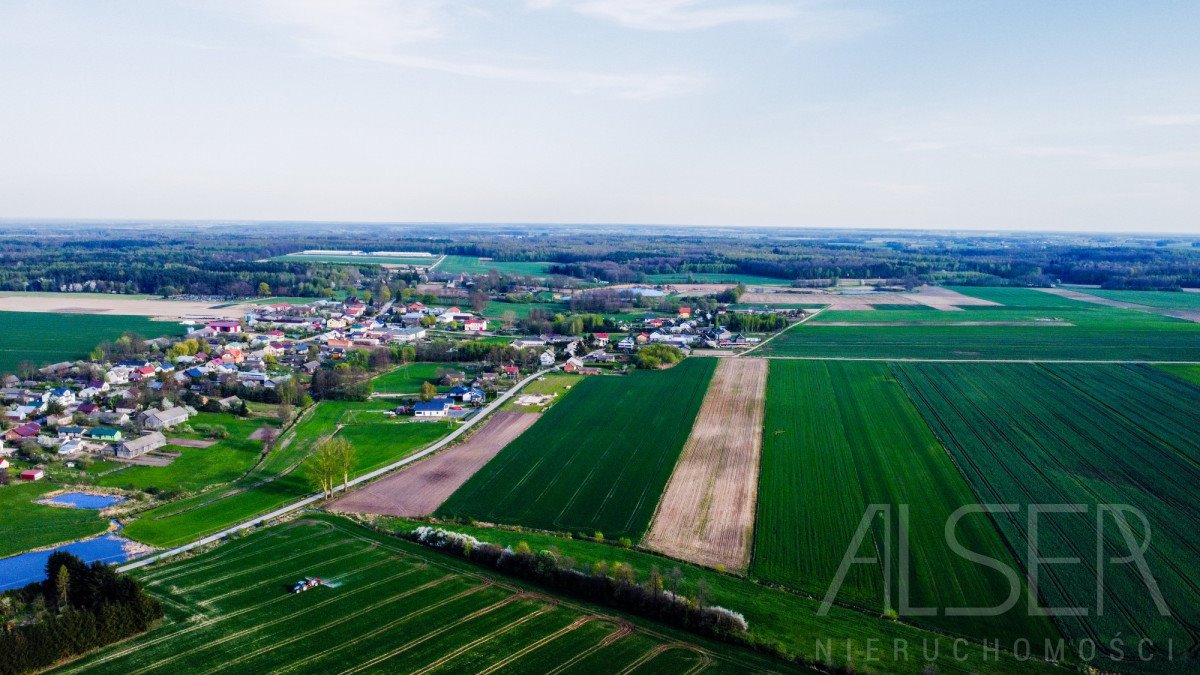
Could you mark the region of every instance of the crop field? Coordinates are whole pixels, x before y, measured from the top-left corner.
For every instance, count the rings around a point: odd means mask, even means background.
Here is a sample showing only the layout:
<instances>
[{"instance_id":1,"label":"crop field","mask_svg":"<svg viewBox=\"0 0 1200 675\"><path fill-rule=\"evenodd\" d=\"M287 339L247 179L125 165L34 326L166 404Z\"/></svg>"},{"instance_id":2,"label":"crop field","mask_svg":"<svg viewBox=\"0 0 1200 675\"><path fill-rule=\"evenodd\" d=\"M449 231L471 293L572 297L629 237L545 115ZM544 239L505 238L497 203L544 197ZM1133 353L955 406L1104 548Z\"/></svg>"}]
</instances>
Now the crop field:
<instances>
[{"instance_id":1,"label":"crop field","mask_svg":"<svg viewBox=\"0 0 1200 675\"><path fill-rule=\"evenodd\" d=\"M489 301L482 312L483 316L490 319L502 319L507 312L513 312L514 318L519 319L527 318L532 310L538 309L547 312L551 315L568 310L566 303L548 302L522 303L514 303L499 301Z\"/></svg>"},{"instance_id":2,"label":"crop field","mask_svg":"<svg viewBox=\"0 0 1200 675\"><path fill-rule=\"evenodd\" d=\"M43 481L32 483L14 481L14 484L0 487L0 513L4 513L3 537L0 537L0 558L32 549L61 543L102 533L108 528L108 521L94 510L55 507L34 503L45 494L60 487Z\"/></svg>"},{"instance_id":3,"label":"crop field","mask_svg":"<svg viewBox=\"0 0 1200 675\"><path fill-rule=\"evenodd\" d=\"M821 358L878 358L897 359L928 358L958 360L987 359L1125 360L1200 361L1200 324L1140 311L1089 304L1030 289L1010 288L961 288L955 290L1004 305L1000 307L967 307L955 312L896 311L824 312L814 320L795 326L761 348L755 355L766 356ZM829 325L840 321L858 324L872 322L884 325ZM988 322L996 325L952 325L970 321ZM923 325L887 325L906 321L919 322Z\"/></svg>"},{"instance_id":4,"label":"crop field","mask_svg":"<svg viewBox=\"0 0 1200 675\"><path fill-rule=\"evenodd\" d=\"M1071 289L1085 294L1116 301L1131 303L1159 309L1178 310L1200 310L1200 293L1183 292L1110 290L1090 288L1081 288L1071 287Z\"/></svg>"},{"instance_id":5,"label":"crop field","mask_svg":"<svg viewBox=\"0 0 1200 675\"><path fill-rule=\"evenodd\" d=\"M97 480L97 485L130 489L145 489L150 487L193 491L234 480L251 469L260 458L263 442L249 439L250 434L263 427L279 427L278 420L270 418L241 418L230 414L201 412L189 420L190 425L204 424L224 426L228 431L230 436L206 448L181 447L169 445L162 450L182 453L167 466L123 465L128 467L106 474ZM167 433L168 439L179 437L199 438L198 434Z\"/></svg>"},{"instance_id":6,"label":"crop field","mask_svg":"<svg viewBox=\"0 0 1200 675\"><path fill-rule=\"evenodd\" d=\"M115 339L125 332L133 332L148 338L170 335L182 335L185 328L177 323L154 321L146 317L119 315L20 312L0 311L0 324L5 328L0 333L0 373L13 373L20 362L27 360L39 365L83 358L102 341Z\"/></svg>"},{"instance_id":7,"label":"crop field","mask_svg":"<svg viewBox=\"0 0 1200 675\"><path fill-rule=\"evenodd\" d=\"M791 284L791 280L778 278L736 273L680 273L676 274L652 274L646 276L646 283L653 284L682 284L691 283L714 284L726 283L731 284L760 285L787 286Z\"/></svg>"},{"instance_id":8,"label":"crop field","mask_svg":"<svg viewBox=\"0 0 1200 675\"><path fill-rule=\"evenodd\" d=\"M749 654L719 655L704 647L516 586L506 579L408 543L368 531L343 520L325 518L271 528L178 563L156 566L138 574L150 592L162 600L168 617L152 631L60 668L63 673L175 673L184 670L207 673L322 672L525 672L536 671L589 672L589 664L603 663L607 671L636 666L640 672L734 672L738 659L755 663L759 658ZM291 594L290 586L307 575L328 583L300 594Z\"/></svg>"},{"instance_id":9,"label":"crop field","mask_svg":"<svg viewBox=\"0 0 1200 675\"><path fill-rule=\"evenodd\" d=\"M336 433L350 436L357 449L356 467L351 477L404 457L450 431L445 424L418 425L383 421L382 412L394 405L383 401L354 402L338 401L321 401L281 438L277 448L261 463L243 477L231 483L186 499L168 503L145 512L125 527L124 534L133 539L158 547L179 545L273 510L315 492L300 466L319 441ZM355 430L360 425L371 426L375 424L387 427L370 434L371 438L360 437ZM363 447L357 448L357 440L363 440Z\"/></svg>"},{"instance_id":10,"label":"crop field","mask_svg":"<svg viewBox=\"0 0 1200 675\"><path fill-rule=\"evenodd\" d=\"M1200 364L1163 364L1158 366L1159 370L1169 373L1177 378L1190 383L1200 388Z\"/></svg>"},{"instance_id":11,"label":"crop field","mask_svg":"<svg viewBox=\"0 0 1200 675\"><path fill-rule=\"evenodd\" d=\"M716 359L689 358L667 371L644 371L621 377L593 377L584 379L524 434L508 446L448 499L437 514L448 516L468 516L488 522L500 522L559 530L603 532L606 536L640 538L648 525L660 496L690 432L716 364Z\"/></svg>"},{"instance_id":12,"label":"crop field","mask_svg":"<svg viewBox=\"0 0 1200 675\"><path fill-rule=\"evenodd\" d=\"M551 264L547 262L518 262L482 260L476 257L448 255L442 263L437 266L436 271L451 274L460 274L465 273L475 275L487 274L491 270L495 269L502 274L538 277L545 276Z\"/></svg>"},{"instance_id":13,"label":"crop field","mask_svg":"<svg viewBox=\"0 0 1200 675\"><path fill-rule=\"evenodd\" d=\"M974 607L999 605L1010 595L1004 575L957 556L944 541L944 528L951 513L977 499L883 362L844 362L773 361L768 386L753 576L824 597L871 504L890 505L890 517L875 517L855 555L871 558L891 542L891 551L898 551L901 505L908 505L911 569L907 576L912 607ZM1022 605L999 617L963 619L958 617L900 617L929 625L987 638L1030 638L1037 644L1057 634L1048 619L1027 616ZM886 608L899 609L899 554L889 566L860 564L851 566L837 599L880 613ZM984 513L962 519L957 528L959 540L969 549L1016 566L1001 537Z\"/></svg>"},{"instance_id":14,"label":"crop field","mask_svg":"<svg viewBox=\"0 0 1200 675\"><path fill-rule=\"evenodd\" d=\"M380 375L372 380L372 390L377 393L392 394L419 394L424 382L431 381L437 384L437 371L449 368L448 364L426 363L411 363L403 365Z\"/></svg>"},{"instance_id":15,"label":"crop field","mask_svg":"<svg viewBox=\"0 0 1200 675\"><path fill-rule=\"evenodd\" d=\"M850 641L850 663L866 664L867 639L878 639L877 645L891 645L895 639L914 645L942 643L935 665L941 672L1008 673L1049 671L1047 664L1032 659L1018 664L1011 655L1002 650L996 657L981 658L981 646L974 641L961 645L963 660L955 660L949 647L951 638L907 623L885 620L876 612L866 613L834 605L826 616L818 615L819 600L797 593L781 591L750 579L667 558L642 550L558 535L497 527L446 525L449 530L471 535L483 541L514 548L524 540L534 551L554 549L587 568L600 561L629 564L637 581L644 582L655 567L672 579L678 569L678 591L692 598L703 588L712 604L732 609L746 615L751 639L768 644L775 644L809 659L817 659L816 646L836 636L842 642L832 655L832 663L846 665L846 640ZM924 673L924 659L896 659L891 649L877 649L872 672ZM376 522L391 531L408 532L423 523L396 518L384 518Z\"/></svg>"},{"instance_id":16,"label":"crop field","mask_svg":"<svg viewBox=\"0 0 1200 675\"><path fill-rule=\"evenodd\" d=\"M332 510L344 512L382 514L414 517L430 515L456 490L506 446L532 425L539 417L534 413L498 412L480 429L472 432L467 441L439 452L428 458L382 478L339 499L330 506Z\"/></svg>"},{"instance_id":17,"label":"crop field","mask_svg":"<svg viewBox=\"0 0 1200 675\"><path fill-rule=\"evenodd\" d=\"M767 360L746 358L720 360L684 449L664 492L643 545L673 557L705 565L743 571L749 562L753 535L767 370Z\"/></svg>"},{"instance_id":18,"label":"crop field","mask_svg":"<svg viewBox=\"0 0 1200 675\"><path fill-rule=\"evenodd\" d=\"M922 363L894 365L896 374L950 452L981 501L1021 505L1018 513L996 515L1000 530L1028 568L1030 504L1079 505L1080 512L1040 514L1036 544L1041 558L1077 556L1076 564L1040 565L1042 606L1086 608L1085 616L1061 616L1058 621L1070 637L1107 644L1119 634L1150 638L1160 658L1168 648L1168 639L1188 649L1195 644L1194 627L1200 620L1200 592L1194 582L1195 570L1200 569L1200 511L1195 498L1200 479L1200 443L1194 434L1200 408L1200 391L1157 370L1140 366ZM1121 535L1120 522L1127 522L1134 544L1146 540L1144 558L1160 590L1169 616L1161 616L1153 595L1135 565L1104 563L1103 613L1097 607L1098 541L1106 558L1129 555L1130 545ZM1132 514L1121 521L1111 512L1098 517L1097 504L1127 504L1145 516L1145 524Z\"/></svg>"}]
</instances>

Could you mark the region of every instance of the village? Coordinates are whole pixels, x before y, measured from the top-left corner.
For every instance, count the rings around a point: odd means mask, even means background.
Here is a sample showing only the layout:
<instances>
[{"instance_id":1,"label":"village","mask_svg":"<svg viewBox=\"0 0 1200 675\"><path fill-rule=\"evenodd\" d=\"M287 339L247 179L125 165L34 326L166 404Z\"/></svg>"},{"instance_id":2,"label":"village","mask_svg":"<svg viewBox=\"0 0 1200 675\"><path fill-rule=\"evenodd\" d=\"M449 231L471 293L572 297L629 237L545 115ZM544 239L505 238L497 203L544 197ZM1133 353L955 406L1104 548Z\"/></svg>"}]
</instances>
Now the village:
<instances>
[{"instance_id":1,"label":"village","mask_svg":"<svg viewBox=\"0 0 1200 675\"><path fill-rule=\"evenodd\" d=\"M736 350L750 347L762 338L729 331L717 318L728 311L707 298L694 298L708 307L694 311L688 304L671 305L666 310L608 316L595 330L568 335L551 332L529 334L507 314L492 319L449 303L467 298L474 280L468 274L422 283L422 294L408 293L396 300L376 298L316 299L307 303L292 301L256 305L239 319L188 320L186 333L176 338L163 337L123 345L121 357L60 362L18 375L6 374L0 382L1 405L0 470L31 482L45 478L48 463L82 470L93 459L153 466L169 463L172 453L162 448L181 442L170 437L171 431L194 431L188 423L200 412L247 415L247 401L295 405L314 399L388 396L370 392L369 378L392 365L427 359L464 367L440 369L428 392L400 399L391 414L412 416L415 420L464 419L525 373L553 369L584 376L620 371L639 365L638 353L653 344L681 357L695 350ZM646 362L659 366L645 351ZM518 289L546 293L544 288ZM500 305L506 296L494 294Z\"/></svg>"}]
</instances>

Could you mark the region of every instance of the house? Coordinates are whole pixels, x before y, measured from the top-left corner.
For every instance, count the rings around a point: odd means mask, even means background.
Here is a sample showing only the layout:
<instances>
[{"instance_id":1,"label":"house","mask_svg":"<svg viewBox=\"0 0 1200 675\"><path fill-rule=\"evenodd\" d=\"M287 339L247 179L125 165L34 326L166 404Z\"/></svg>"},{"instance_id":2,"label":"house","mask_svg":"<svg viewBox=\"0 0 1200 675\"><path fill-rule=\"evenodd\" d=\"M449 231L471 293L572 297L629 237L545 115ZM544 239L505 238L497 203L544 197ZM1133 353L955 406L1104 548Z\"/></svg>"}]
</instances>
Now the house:
<instances>
[{"instance_id":1,"label":"house","mask_svg":"<svg viewBox=\"0 0 1200 675\"><path fill-rule=\"evenodd\" d=\"M190 415L184 408L176 406L166 410L148 410L138 416L138 423L142 428L151 430L168 429L186 422Z\"/></svg>"},{"instance_id":2,"label":"house","mask_svg":"<svg viewBox=\"0 0 1200 675\"><path fill-rule=\"evenodd\" d=\"M114 454L118 457L129 459L134 458L151 451L162 447L166 445L166 440L163 434L159 432L152 432L139 437L127 440L117 445L114 449Z\"/></svg>"},{"instance_id":3,"label":"house","mask_svg":"<svg viewBox=\"0 0 1200 675\"><path fill-rule=\"evenodd\" d=\"M208 328L213 330L216 334L232 334L241 333L241 324L237 321L217 321L206 324Z\"/></svg>"},{"instance_id":4,"label":"house","mask_svg":"<svg viewBox=\"0 0 1200 675\"><path fill-rule=\"evenodd\" d=\"M639 345L648 343L650 340L650 336L645 333L640 333L634 338L636 342Z\"/></svg>"},{"instance_id":5,"label":"house","mask_svg":"<svg viewBox=\"0 0 1200 675\"><path fill-rule=\"evenodd\" d=\"M470 332L481 332L487 330L487 323L486 319L480 318L473 318L465 321L464 324L464 330Z\"/></svg>"},{"instance_id":6,"label":"house","mask_svg":"<svg viewBox=\"0 0 1200 675\"><path fill-rule=\"evenodd\" d=\"M36 481L44 478L45 474L44 470L37 468L22 471L19 475L22 480Z\"/></svg>"},{"instance_id":7,"label":"house","mask_svg":"<svg viewBox=\"0 0 1200 675\"><path fill-rule=\"evenodd\" d=\"M609 342L610 338L608 333L594 333L593 336L593 341L594 345L598 347L602 347L606 346Z\"/></svg>"},{"instance_id":8,"label":"house","mask_svg":"<svg viewBox=\"0 0 1200 675\"><path fill-rule=\"evenodd\" d=\"M8 442L19 443L25 440L37 438L41 430L41 426L36 423L27 423L15 427L5 432L3 439Z\"/></svg>"},{"instance_id":9,"label":"house","mask_svg":"<svg viewBox=\"0 0 1200 675\"><path fill-rule=\"evenodd\" d=\"M88 430L84 435L90 439L105 442L120 442L124 436L121 431L117 429L102 427L98 427Z\"/></svg>"},{"instance_id":10,"label":"house","mask_svg":"<svg viewBox=\"0 0 1200 675\"><path fill-rule=\"evenodd\" d=\"M555 354L554 350L549 348L539 354L539 362L542 366L547 367L552 366L555 362Z\"/></svg>"},{"instance_id":11,"label":"house","mask_svg":"<svg viewBox=\"0 0 1200 675\"><path fill-rule=\"evenodd\" d=\"M437 397L427 402L418 402L413 407L414 417L446 417L451 403L450 399L442 397Z\"/></svg>"},{"instance_id":12,"label":"house","mask_svg":"<svg viewBox=\"0 0 1200 675\"><path fill-rule=\"evenodd\" d=\"M67 456L81 453L85 449L83 442L77 439L75 440L69 440L61 444L58 449L58 454L61 456Z\"/></svg>"},{"instance_id":13,"label":"house","mask_svg":"<svg viewBox=\"0 0 1200 675\"><path fill-rule=\"evenodd\" d=\"M57 429L57 435L60 440L79 440L87 430L82 427L76 426L62 426Z\"/></svg>"},{"instance_id":14,"label":"house","mask_svg":"<svg viewBox=\"0 0 1200 675\"><path fill-rule=\"evenodd\" d=\"M477 388L460 385L452 388L449 392L449 396L465 403L481 403L485 400L486 396L485 392Z\"/></svg>"},{"instance_id":15,"label":"house","mask_svg":"<svg viewBox=\"0 0 1200 675\"><path fill-rule=\"evenodd\" d=\"M680 306L678 312L678 318L689 319L691 316L692 309L687 306Z\"/></svg>"},{"instance_id":16,"label":"house","mask_svg":"<svg viewBox=\"0 0 1200 675\"><path fill-rule=\"evenodd\" d=\"M237 396L230 396L216 401L222 410L229 410L237 406L240 400Z\"/></svg>"},{"instance_id":17,"label":"house","mask_svg":"<svg viewBox=\"0 0 1200 675\"><path fill-rule=\"evenodd\" d=\"M564 364L562 368L564 372L573 373L577 372L585 366L582 361L575 357L570 357Z\"/></svg>"},{"instance_id":18,"label":"house","mask_svg":"<svg viewBox=\"0 0 1200 675\"><path fill-rule=\"evenodd\" d=\"M634 337L628 336L618 342L618 348L622 350L629 351L634 350L636 341Z\"/></svg>"},{"instance_id":19,"label":"house","mask_svg":"<svg viewBox=\"0 0 1200 675\"><path fill-rule=\"evenodd\" d=\"M545 340L541 338L534 338L521 338L514 340L511 344L511 346L517 349L543 347L547 344Z\"/></svg>"},{"instance_id":20,"label":"house","mask_svg":"<svg viewBox=\"0 0 1200 675\"><path fill-rule=\"evenodd\" d=\"M440 380L443 385L455 385L462 384L465 380L466 375L463 371L449 370L444 372Z\"/></svg>"},{"instance_id":21,"label":"house","mask_svg":"<svg viewBox=\"0 0 1200 675\"><path fill-rule=\"evenodd\" d=\"M64 387L59 387L50 391L49 402L57 403L63 406L68 406L76 403L76 395L71 389Z\"/></svg>"},{"instance_id":22,"label":"house","mask_svg":"<svg viewBox=\"0 0 1200 675\"><path fill-rule=\"evenodd\" d=\"M129 414L119 411L103 411L98 415L98 419L101 423L119 426L124 426L130 423L130 419Z\"/></svg>"},{"instance_id":23,"label":"house","mask_svg":"<svg viewBox=\"0 0 1200 675\"><path fill-rule=\"evenodd\" d=\"M514 365L510 364L502 367L502 370L505 376L515 379L519 377L520 373L520 369Z\"/></svg>"},{"instance_id":24,"label":"house","mask_svg":"<svg viewBox=\"0 0 1200 675\"><path fill-rule=\"evenodd\" d=\"M6 459L0 457L0 470L7 470L10 466L10 462Z\"/></svg>"},{"instance_id":25,"label":"house","mask_svg":"<svg viewBox=\"0 0 1200 675\"><path fill-rule=\"evenodd\" d=\"M603 349L598 349L589 353L583 357L583 361L588 362L610 363L615 361L616 357Z\"/></svg>"}]
</instances>

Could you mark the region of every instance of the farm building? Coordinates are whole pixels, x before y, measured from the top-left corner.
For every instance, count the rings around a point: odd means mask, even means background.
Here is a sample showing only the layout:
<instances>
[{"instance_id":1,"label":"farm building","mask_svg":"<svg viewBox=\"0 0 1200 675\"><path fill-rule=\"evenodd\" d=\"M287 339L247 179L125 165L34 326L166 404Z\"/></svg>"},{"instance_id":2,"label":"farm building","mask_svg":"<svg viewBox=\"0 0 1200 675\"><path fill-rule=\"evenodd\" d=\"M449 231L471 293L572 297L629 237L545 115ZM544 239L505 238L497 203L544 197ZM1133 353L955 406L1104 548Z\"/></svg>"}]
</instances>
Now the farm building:
<instances>
[{"instance_id":1,"label":"farm building","mask_svg":"<svg viewBox=\"0 0 1200 675\"><path fill-rule=\"evenodd\" d=\"M446 417L451 403L450 399L442 397L437 397L430 401L426 402L418 402L413 407L414 417Z\"/></svg>"},{"instance_id":2,"label":"farm building","mask_svg":"<svg viewBox=\"0 0 1200 675\"><path fill-rule=\"evenodd\" d=\"M207 327L217 333L222 333L229 334L241 332L241 326L240 322L234 321L215 321L207 324Z\"/></svg>"},{"instance_id":3,"label":"farm building","mask_svg":"<svg viewBox=\"0 0 1200 675\"><path fill-rule=\"evenodd\" d=\"M162 433L158 432L154 432L135 438L127 440L115 446L114 453L117 457L129 459L137 457L147 452L157 449L166 445L166 440Z\"/></svg>"},{"instance_id":4,"label":"farm building","mask_svg":"<svg viewBox=\"0 0 1200 675\"><path fill-rule=\"evenodd\" d=\"M452 388L449 392L450 397L461 401L465 403L479 403L484 401L486 397L485 392L477 388L460 385Z\"/></svg>"},{"instance_id":5,"label":"farm building","mask_svg":"<svg viewBox=\"0 0 1200 675\"><path fill-rule=\"evenodd\" d=\"M25 480L34 481L43 479L45 475L44 469L28 469L20 472L20 479Z\"/></svg>"},{"instance_id":6,"label":"farm building","mask_svg":"<svg viewBox=\"0 0 1200 675\"><path fill-rule=\"evenodd\" d=\"M184 408L176 406L167 410L151 410L143 412L138 418L138 423L142 428L151 430L168 429L188 421L189 413Z\"/></svg>"},{"instance_id":7,"label":"farm building","mask_svg":"<svg viewBox=\"0 0 1200 675\"><path fill-rule=\"evenodd\" d=\"M121 431L117 429L102 427L99 427L88 430L85 435L91 439L106 442L117 442L121 441L123 436Z\"/></svg>"}]
</instances>

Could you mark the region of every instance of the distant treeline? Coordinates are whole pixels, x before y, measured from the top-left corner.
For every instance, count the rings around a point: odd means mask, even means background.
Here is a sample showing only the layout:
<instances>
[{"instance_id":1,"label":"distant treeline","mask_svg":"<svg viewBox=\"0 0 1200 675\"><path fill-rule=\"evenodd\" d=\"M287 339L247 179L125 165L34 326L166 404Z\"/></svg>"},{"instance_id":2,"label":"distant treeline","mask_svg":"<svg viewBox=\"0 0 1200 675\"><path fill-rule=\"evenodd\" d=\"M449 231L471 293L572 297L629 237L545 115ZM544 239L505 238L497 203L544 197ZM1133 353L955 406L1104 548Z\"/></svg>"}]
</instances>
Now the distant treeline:
<instances>
[{"instance_id":1,"label":"distant treeline","mask_svg":"<svg viewBox=\"0 0 1200 675\"><path fill-rule=\"evenodd\" d=\"M1154 239L1111 235L975 234L753 230L712 232L675 228L648 230L531 226L389 226L251 224L198 227L99 226L48 233L45 227L8 226L2 233L6 244L0 252L0 290L72 290L238 296L256 295L264 283L276 295L320 296L382 277L398 277L410 285L417 280L414 272L387 272L377 265L334 265L296 260L273 261L276 256L308 249L403 250L487 258L507 262L549 262L551 275L579 280L643 284L658 275L751 275L790 281L799 285L839 279L882 279L890 282L1041 286L1059 282L1096 284L1115 289L1200 287L1200 242L1181 239ZM505 292L509 285L493 279L482 282L488 289Z\"/></svg>"}]
</instances>

